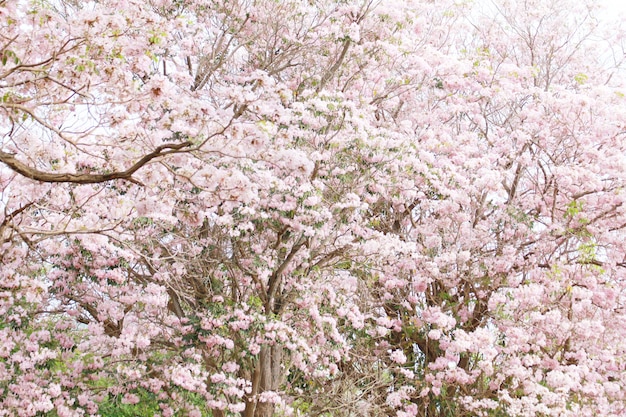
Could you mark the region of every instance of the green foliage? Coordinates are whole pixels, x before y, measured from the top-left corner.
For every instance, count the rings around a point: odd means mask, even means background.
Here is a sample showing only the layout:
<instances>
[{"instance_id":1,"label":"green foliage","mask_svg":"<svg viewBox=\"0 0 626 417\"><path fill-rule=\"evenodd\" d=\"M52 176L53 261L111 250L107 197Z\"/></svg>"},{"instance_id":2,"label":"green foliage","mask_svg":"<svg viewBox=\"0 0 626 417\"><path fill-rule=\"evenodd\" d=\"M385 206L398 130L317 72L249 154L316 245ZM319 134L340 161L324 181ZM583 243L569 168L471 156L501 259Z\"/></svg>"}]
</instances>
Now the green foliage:
<instances>
[{"instance_id":1,"label":"green foliage","mask_svg":"<svg viewBox=\"0 0 626 417\"><path fill-rule=\"evenodd\" d=\"M124 395L110 395L100 402L98 406L98 412L101 417L152 417L160 414L161 410L160 404L162 403L155 394L145 389L137 388L131 393L139 397L139 401L135 404L128 404L123 401ZM204 399L196 393L182 392L179 395L184 399L186 403L196 407L200 412L200 416L205 417L212 417L213 415L210 410L206 407ZM181 410L180 414L174 414L182 416L187 415L187 410Z\"/></svg>"},{"instance_id":2,"label":"green foliage","mask_svg":"<svg viewBox=\"0 0 626 417\"><path fill-rule=\"evenodd\" d=\"M579 73L574 76L574 81L579 85L584 85L587 81L589 77L585 74L583 73Z\"/></svg>"},{"instance_id":3,"label":"green foliage","mask_svg":"<svg viewBox=\"0 0 626 417\"><path fill-rule=\"evenodd\" d=\"M4 49L0 54L0 62L1 60L3 66L8 64L6 63L14 63L15 65L19 65L20 61L20 60L15 52L11 50Z\"/></svg>"},{"instance_id":4,"label":"green foliage","mask_svg":"<svg viewBox=\"0 0 626 417\"><path fill-rule=\"evenodd\" d=\"M139 402L136 404L127 404L122 401L122 396L107 396L99 405L98 411L102 417L150 417L156 415L160 410L158 400L154 394L142 389L137 389L135 395L139 395Z\"/></svg>"},{"instance_id":5,"label":"green foliage","mask_svg":"<svg viewBox=\"0 0 626 417\"><path fill-rule=\"evenodd\" d=\"M523 224L531 228L534 226L534 218L530 215L524 211L520 209L513 206L509 206L511 207L507 207L507 212L511 217L515 221L519 223Z\"/></svg>"},{"instance_id":6,"label":"green foliage","mask_svg":"<svg viewBox=\"0 0 626 417\"><path fill-rule=\"evenodd\" d=\"M577 200L572 200L567 206L566 210L563 216L565 218L572 218L581 212L583 208L583 204L581 201Z\"/></svg>"},{"instance_id":7,"label":"green foliage","mask_svg":"<svg viewBox=\"0 0 626 417\"><path fill-rule=\"evenodd\" d=\"M586 242L579 245L578 249L580 261L584 263L588 263L594 261L596 258L597 244L594 242Z\"/></svg>"}]
</instances>

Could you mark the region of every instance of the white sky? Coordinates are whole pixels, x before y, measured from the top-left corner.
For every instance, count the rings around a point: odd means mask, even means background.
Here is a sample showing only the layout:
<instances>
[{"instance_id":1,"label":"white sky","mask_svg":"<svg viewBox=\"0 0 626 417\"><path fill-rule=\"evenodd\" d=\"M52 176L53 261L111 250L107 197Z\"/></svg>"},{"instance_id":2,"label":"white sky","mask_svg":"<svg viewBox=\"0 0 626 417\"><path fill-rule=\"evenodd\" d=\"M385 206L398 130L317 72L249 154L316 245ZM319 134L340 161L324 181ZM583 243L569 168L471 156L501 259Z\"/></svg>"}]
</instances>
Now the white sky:
<instances>
[{"instance_id":1,"label":"white sky","mask_svg":"<svg viewBox=\"0 0 626 417\"><path fill-rule=\"evenodd\" d=\"M607 9L619 13L626 13L626 0L601 0L600 3L606 5Z\"/></svg>"}]
</instances>

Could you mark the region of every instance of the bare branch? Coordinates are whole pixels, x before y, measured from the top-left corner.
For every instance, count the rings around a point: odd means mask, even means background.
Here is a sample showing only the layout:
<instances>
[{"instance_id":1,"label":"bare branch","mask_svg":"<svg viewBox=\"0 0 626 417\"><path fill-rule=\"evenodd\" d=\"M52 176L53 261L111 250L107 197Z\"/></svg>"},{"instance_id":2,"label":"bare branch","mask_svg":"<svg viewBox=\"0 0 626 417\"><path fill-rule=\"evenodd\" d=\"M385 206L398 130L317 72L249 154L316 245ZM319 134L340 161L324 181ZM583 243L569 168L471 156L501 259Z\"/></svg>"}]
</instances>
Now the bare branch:
<instances>
[{"instance_id":1,"label":"bare branch","mask_svg":"<svg viewBox=\"0 0 626 417\"><path fill-rule=\"evenodd\" d=\"M142 185L141 183L131 177L133 174L153 159L180 151L193 145L189 140L178 144L167 144L161 145L150 153L145 155L129 168L124 171L120 171L104 174L90 174L52 173L44 172L31 167L16 159L14 155L0 150L0 161L2 162L15 172L26 177L37 181L51 183L66 183L89 184L100 183L118 179L127 180Z\"/></svg>"},{"instance_id":2,"label":"bare branch","mask_svg":"<svg viewBox=\"0 0 626 417\"><path fill-rule=\"evenodd\" d=\"M339 68L343 62L351 44L351 39L346 39L343 44L342 50L339 56L336 61L329 70L325 73L320 82L317 89L318 92L322 90L328 82L332 79Z\"/></svg>"}]
</instances>

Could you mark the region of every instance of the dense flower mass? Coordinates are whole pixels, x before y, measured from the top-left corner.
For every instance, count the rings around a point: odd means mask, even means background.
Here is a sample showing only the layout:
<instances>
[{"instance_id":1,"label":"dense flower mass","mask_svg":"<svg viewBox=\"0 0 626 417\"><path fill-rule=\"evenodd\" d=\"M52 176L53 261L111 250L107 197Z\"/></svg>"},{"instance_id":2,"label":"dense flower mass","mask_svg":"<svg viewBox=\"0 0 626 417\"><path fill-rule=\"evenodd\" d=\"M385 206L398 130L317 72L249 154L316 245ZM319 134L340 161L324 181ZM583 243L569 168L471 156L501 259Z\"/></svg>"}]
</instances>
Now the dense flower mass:
<instances>
[{"instance_id":1,"label":"dense flower mass","mask_svg":"<svg viewBox=\"0 0 626 417\"><path fill-rule=\"evenodd\" d=\"M0 416L351 416L446 417L617 416L626 414L626 87L623 71L625 29L590 1L551 1L235 0L0 0Z\"/></svg>"}]
</instances>

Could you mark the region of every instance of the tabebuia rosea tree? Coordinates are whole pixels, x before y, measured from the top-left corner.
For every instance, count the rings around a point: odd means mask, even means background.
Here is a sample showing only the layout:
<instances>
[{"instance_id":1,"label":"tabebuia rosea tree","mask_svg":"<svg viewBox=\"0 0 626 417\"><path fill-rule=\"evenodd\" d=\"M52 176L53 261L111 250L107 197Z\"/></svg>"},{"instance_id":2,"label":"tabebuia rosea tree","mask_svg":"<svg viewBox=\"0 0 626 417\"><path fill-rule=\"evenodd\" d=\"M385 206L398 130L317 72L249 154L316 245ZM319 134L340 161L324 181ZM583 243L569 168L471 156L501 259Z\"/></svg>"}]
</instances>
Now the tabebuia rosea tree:
<instances>
[{"instance_id":1,"label":"tabebuia rosea tree","mask_svg":"<svg viewBox=\"0 0 626 417\"><path fill-rule=\"evenodd\" d=\"M430 2L378 0L98 0L0 0L0 416L370 416L427 417L618 416L626 414L626 89L622 67L625 33L606 11L587 1Z\"/></svg>"}]
</instances>

